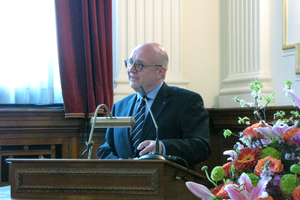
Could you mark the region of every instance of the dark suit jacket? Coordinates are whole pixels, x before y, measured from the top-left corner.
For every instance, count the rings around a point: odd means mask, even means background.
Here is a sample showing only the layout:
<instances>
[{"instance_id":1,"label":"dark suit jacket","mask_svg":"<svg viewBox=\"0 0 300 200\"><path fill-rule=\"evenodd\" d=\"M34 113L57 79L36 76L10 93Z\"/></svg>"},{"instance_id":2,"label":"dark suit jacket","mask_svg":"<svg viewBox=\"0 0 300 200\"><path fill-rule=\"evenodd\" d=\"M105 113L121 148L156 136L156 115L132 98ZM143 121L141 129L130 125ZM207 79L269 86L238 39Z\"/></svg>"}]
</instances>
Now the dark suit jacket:
<instances>
[{"instance_id":1,"label":"dark suit jacket","mask_svg":"<svg viewBox=\"0 0 300 200\"><path fill-rule=\"evenodd\" d=\"M176 156L180 157L186 160L190 166L201 162L207 159L210 155L210 150L209 143L210 139L209 130L209 122L208 115L203 105L203 101L200 95L194 92L184 89L176 87L170 87L164 82L151 107L151 109L156 120L158 128L159 140L162 141L165 147L167 155ZM106 134L106 141L98 150L98 155L100 159L113 159L124 158L122 159L134 158L138 156L139 150L134 156L130 138L131 128L108 128ZM113 105L112 112L112 116L131 116L132 110L138 94L133 94L119 101ZM148 114L145 120L144 126L140 138L140 142L147 140L155 140L156 136L156 130L150 115Z\"/></svg>"}]
</instances>

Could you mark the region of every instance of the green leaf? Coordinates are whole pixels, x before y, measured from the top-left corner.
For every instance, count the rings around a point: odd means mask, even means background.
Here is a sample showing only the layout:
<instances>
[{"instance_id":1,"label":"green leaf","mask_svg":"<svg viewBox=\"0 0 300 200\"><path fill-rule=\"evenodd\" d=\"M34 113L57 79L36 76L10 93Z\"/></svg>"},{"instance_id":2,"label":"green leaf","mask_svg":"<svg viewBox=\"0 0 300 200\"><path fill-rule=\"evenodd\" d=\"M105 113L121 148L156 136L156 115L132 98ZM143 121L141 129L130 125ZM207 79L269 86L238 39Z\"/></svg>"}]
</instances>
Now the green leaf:
<instances>
[{"instance_id":1,"label":"green leaf","mask_svg":"<svg viewBox=\"0 0 300 200\"><path fill-rule=\"evenodd\" d=\"M228 129L224 129L224 130L223 134L225 138L231 136L232 133L233 132Z\"/></svg>"},{"instance_id":2,"label":"green leaf","mask_svg":"<svg viewBox=\"0 0 300 200\"><path fill-rule=\"evenodd\" d=\"M250 85L250 89L254 90L255 92L259 92L263 87L263 85L260 81L254 80L256 81L252 81L249 85Z\"/></svg>"},{"instance_id":3,"label":"green leaf","mask_svg":"<svg viewBox=\"0 0 300 200\"><path fill-rule=\"evenodd\" d=\"M274 115L274 119L279 118L277 117L282 118L285 114L285 112L283 111L277 111Z\"/></svg>"},{"instance_id":4,"label":"green leaf","mask_svg":"<svg viewBox=\"0 0 300 200\"><path fill-rule=\"evenodd\" d=\"M276 93L273 93L269 96L271 97L263 96L265 100L268 104L273 103L275 102L275 98L274 100L273 97L275 94Z\"/></svg>"},{"instance_id":5,"label":"green leaf","mask_svg":"<svg viewBox=\"0 0 300 200\"><path fill-rule=\"evenodd\" d=\"M246 117L243 118L239 117L237 118L239 118L238 123L241 124L245 124L246 122L247 119L249 122L250 118Z\"/></svg>"},{"instance_id":6,"label":"green leaf","mask_svg":"<svg viewBox=\"0 0 300 200\"><path fill-rule=\"evenodd\" d=\"M237 102L241 101L240 100L238 97L238 96L235 97L231 99Z\"/></svg>"},{"instance_id":7,"label":"green leaf","mask_svg":"<svg viewBox=\"0 0 300 200\"><path fill-rule=\"evenodd\" d=\"M289 80L285 80L285 84L287 88L290 88L292 84L293 83Z\"/></svg>"},{"instance_id":8,"label":"green leaf","mask_svg":"<svg viewBox=\"0 0 300 200\"><path fill-rule=\"evenodd\" d=\"M291 111L290 113L296 117L299 117L299 115L298 111Z\"/></svg>"},{"instance_id":9,"label":"green leaf","mask_svg":"<svg viewBox=\"0 0 300 200\"><path fill-rule=\"evenodd\" d=\"M282 121L285 125L286 124L289 122L289 119L282 119Z\"/></svg>"}]
</instances>

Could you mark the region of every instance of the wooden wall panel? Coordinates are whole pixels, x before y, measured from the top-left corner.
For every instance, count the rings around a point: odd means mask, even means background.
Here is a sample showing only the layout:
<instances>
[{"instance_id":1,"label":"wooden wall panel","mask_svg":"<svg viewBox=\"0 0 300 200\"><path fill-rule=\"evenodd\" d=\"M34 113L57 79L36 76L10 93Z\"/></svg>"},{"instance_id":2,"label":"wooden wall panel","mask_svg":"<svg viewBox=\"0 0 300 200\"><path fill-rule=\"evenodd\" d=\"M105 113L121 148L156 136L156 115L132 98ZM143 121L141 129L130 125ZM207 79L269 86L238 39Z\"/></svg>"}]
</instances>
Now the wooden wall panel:
<instances>
[{"instance_id":1,"label":"wooden wall panel","mask_svg":"<svg viewBox=\"0 0 300 200\"><path fill-rule=\"evenodd\" d=\"M56 158L80 158L81 153L85 150L89 135L89 127L85 125L90 121L83 119L77 119L65 118L63 108L37 108L33 107L21 108L10 108L0 107L0 158L4 159L8 156L24 157L29 156L41 157L43 155L55 155ZM232 149L234 144L238 141L238 138L232 136L225 139L223 136L223 129L229 129L236 133L238 133L246 127L238 124L238 117L242 117L247 116L252 119L251 123L256 123L253 119L253 111L248 108L219 108L217 109L212 108L208 109L210 120L211 147L212 153L210 158L197 166L197 171L202 174L206 175L201 171L201 167L205 165L209 167L210 172L214 166L220 166L226 163L227 157L222 155L224 150ZM97 159L97 148L105 142L105 128L95 129L93 137L94 145L92 158ZM269 107L267 110L267 120L270 124L273 119L273 115L277 110L281 110L285 111L287 115L296 108L290 107ZM55 153L51 154L49 147L53 144ZM9 173L3 169L0 169L0 173L3 174ZM5 160L0 167L5 167ZM86 153L83 158L88 158ZM1 175L0 182L1 184Z\"/></svg>"},{"instance_id":2,"label":"wooden wall panel","mask_svg":"<svg viewBox=\"0 0 300 200\"><path fill-rule=\"evenodd\" d=\"M5 161L6 158L37 158L41 157L48 158L78 158L79 144L78 138L84 128L84 119L65 119L63 108L54 108L26 106L27 107L0 107L0 152L1 162L0 166L1 170L0 182L7 182L6 174L8 174L8 165Z\"/></svg>"}]
</instances>

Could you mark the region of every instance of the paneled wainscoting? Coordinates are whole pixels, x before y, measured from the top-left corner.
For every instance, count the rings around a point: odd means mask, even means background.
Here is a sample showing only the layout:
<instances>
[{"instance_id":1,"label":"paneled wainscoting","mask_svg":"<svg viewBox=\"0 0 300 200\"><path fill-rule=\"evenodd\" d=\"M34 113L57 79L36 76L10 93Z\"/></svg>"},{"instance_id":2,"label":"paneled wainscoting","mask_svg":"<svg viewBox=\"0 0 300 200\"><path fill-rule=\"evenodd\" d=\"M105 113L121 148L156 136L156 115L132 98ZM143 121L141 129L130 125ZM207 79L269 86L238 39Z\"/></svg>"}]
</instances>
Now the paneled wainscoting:
<instances>
[{"instance_id":1,"label":"paneled wainscoting","mask_svg":"<svg viewBox=\"0 0 300 200\"><path fill-rule=\"evenodd\" d=\"M8 165L5 161L6 158L80 158L81 153L87 148L85 143L88 139L89 131L86 125L88 120L71 118L65 118L65 114L62 106L52 106L48 107L38 106L24 106L20 107L2 106L0 110L0 183L8 182ZM97 129L94 134L93 140L95 144L94 150L103 143L105 130ZM93 158L97 158L96 153L96 149L93 152ZM86 158L87 154L83 156Z\"/></svg>"},{"instance_id":2,"label":"paneled wainscoting","mask_svg":"<svg viewBox=\"0 0 300 200\"><path fill-rule=\"evenodd\" d=\"M1 106L0 111L0 183L8 182L8 165L5 161L6 158L80 158L81 154L86 148L85 142L88 141L89 133L88 120L84 119L65 118L63 107L5 107ZM237 123L239 117L247 116L253 120L253 112L248 108L233 108L219 109L207 108L210 118L211 149L212 151L211 157L206 161L198 165L197 172L206 175L201 170L201 166L205 165L209 167L209 171L215 166L225 164L227 157L223 155L223 150L232 149L234 144L238 141L238 138L233 136L225 139L223 136L223 129L229 129L236 133L238 133L246 127ZM98 147L105 141L105 129L96 129L93 135L94 147L92 158L98 159L96 154ZM272 122L274 113L278 110L284 110L288 116L293 107L269 107L267 110L267 121ZM88 158L86 153L83 158ZM250 122L255 123L255 119Z\"/></svg>"}]
</instances>

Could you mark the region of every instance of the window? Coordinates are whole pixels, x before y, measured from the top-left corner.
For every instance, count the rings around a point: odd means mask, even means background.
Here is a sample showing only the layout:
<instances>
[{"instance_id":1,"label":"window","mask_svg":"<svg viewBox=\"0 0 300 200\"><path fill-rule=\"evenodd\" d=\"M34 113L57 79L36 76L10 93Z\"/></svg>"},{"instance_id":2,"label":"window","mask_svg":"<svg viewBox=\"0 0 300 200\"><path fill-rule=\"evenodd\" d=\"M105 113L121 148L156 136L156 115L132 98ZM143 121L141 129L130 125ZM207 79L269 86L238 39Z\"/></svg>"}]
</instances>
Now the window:
<instances>
[{"instance_id":1,"label":"window","mask_svg":"<svg viewBox=\"0 0 300 200\"><path fill-rule=\"evenodd\" d=\"M60 83L58 63L56 35L55 14L54 0L1 0L0 3L0 104L35 104L39 105L63 103Z\"/></svg>"}]
</instances>

